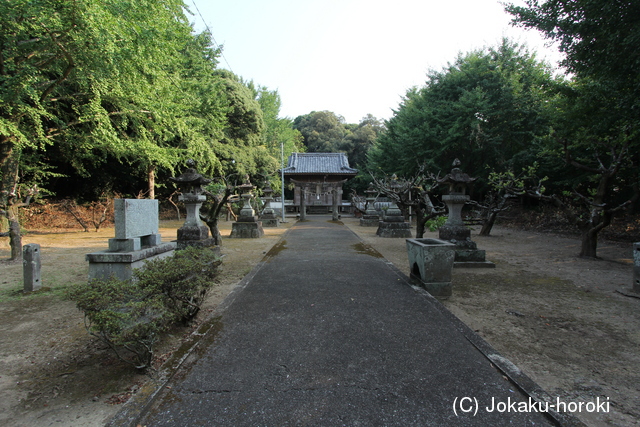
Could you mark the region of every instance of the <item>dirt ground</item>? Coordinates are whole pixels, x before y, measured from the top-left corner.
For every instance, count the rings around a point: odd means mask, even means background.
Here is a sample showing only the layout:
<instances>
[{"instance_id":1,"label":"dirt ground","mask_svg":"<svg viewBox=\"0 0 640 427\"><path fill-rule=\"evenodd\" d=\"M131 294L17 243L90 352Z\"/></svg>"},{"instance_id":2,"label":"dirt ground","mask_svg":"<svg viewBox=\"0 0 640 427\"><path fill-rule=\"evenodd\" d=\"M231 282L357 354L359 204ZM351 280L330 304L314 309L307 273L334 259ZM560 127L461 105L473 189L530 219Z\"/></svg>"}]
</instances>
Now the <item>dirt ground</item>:
<instances>
[{"instance_id":1,"label":"dirt ground","mask_svg":"<svg viewBox=\"0 0 640 427\"><path fill-rule=\"evenodd\" d=\"M575 414L588 425L640 425L640 350L640 300L623 296L615 291L632 285L632 253L630 244L602 242L599 249L600 260L586 260L575 257L580 247L578 239L497 227L490 237L471 236L496 264L496 269L458 269L454 271L453 296L442 303L553 396L568 401L594 401L598 397L610 401L610 413ZM105 346L86 333L82 315L64 295L68 286L86 280L88 267L83 255L105 248L114 229L105 229L97 232L30 233L22 243L39 243L42 247L43 291L27 296L21 293L22 264L0 262L0 391L0 425L25 426L100 426L120 409L121 405L149 379L115 359ZM160 345L157 367L180 345L253 267L295 221L290 219L278 229L268 228L262 239L224 239L223 253L225 257L219 280L193 327L176 328ZM375 228L360 227L356 218L342 218L346 225L407 275L409 269L404 239L385 239L375 236ZM179 222L162 222L160 231L165 241L174 239ZM10 255L5 238L0 243L0 259ZM230 223L223 223L223 237L230 235Z\"/></svg>"}]
</instances>

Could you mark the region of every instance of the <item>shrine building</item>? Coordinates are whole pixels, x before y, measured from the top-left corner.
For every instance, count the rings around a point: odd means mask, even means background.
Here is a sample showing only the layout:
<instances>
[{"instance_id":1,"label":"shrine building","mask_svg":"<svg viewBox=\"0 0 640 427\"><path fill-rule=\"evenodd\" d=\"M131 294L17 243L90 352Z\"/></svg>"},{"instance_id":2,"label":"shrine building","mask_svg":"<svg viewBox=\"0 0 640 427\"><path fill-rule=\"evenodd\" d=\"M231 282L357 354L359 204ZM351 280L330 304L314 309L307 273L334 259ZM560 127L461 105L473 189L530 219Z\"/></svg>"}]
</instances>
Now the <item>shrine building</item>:
<instances>
[{"instance_id":1,"label":"shrine building","mask_svg":"<svg viewBox=\"0 0 640 427\"><path fill-rule=\"evenodd\" d=\"M289 158L287 166L283 171L285 177L295 184L293 205L295 212L300 212L302 197L305 197L304 202L308 213L324 214L331 212L334 204L334 197L337 197L337 205L339 212L343 210L343 204L342 185L350 178L356 176L357 170L350 167L346 154L342 153L292 153Z\"/></svg>"}]
</instances>

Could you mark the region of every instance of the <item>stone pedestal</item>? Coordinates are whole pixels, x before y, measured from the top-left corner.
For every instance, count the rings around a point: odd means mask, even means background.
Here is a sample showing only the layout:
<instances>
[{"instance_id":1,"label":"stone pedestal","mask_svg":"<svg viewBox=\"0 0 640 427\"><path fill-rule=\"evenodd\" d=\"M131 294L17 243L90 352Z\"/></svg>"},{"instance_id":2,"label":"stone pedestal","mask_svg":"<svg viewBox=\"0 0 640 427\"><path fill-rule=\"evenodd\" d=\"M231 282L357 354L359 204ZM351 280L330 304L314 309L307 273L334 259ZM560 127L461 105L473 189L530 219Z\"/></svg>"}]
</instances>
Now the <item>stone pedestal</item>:
<instances>
[{"instance_id":1,"label":"stone pedestal","mask_svg":"<svg viewBox=\"0 0 640 427\"><path fill-rule=\"evenodd\" d=\"M255 211L251 206L250 201L253 196L250 192L254 187L250 184L244 184L238 188L240 188L245 191L241 196L244 200L244 205L236 222L232 224L232 231L229 238L259 238L264 235L264 231L262 227L262 223L255 215Z\"/></svg>"},{"instance_id":2,"label":"stone pedestal","mask_svg":"<svg viewBox=\"0 0 640 427\"><path fill-rule=\"evenodd\" d=\"M380 217L375 209L375 202L376 198L374 195L375 191L371 187L365 191L368 195L367 199L367 208L365 212L360 220L360 226L366 227L370 227L379 226Z\"/></svg>"},{"instance_id":3,"label":"stone pedestal","mask_svg":"<svg viewBox=\"0 0 640 427\"><path fill-rule=\"evenodd\" d=\"M263 227L279 227L279 221L274 210L271 206L272 196L273 191L268 183L263 191L265 195L264 201L265 203L260 219Z\"/></svg>"},{"instance_id":4,"label":"stone pedestal","mask_svg":"<svg viewBox=\"0 0 640 427\"><path fill-rule=\"evenodd\" d=\"M363 216L360 220L360 226L366 227L370 227L379 226L380 220L378 215L363 215Z\"/></svg>"},{"instance_id":5,"label":"stone pedestal","mask_svg":"<svg viewBox=\"0 0 640 427\"><path fill-rule=\"evenodd\" d=\"M408 253L410 272L412 278L418 280L427 291L434 296L439 297L449 297L452 293L452 271L455 255L455 245L450 242L438 239L432 239L423 238L419 239L407 239L406 244Z\"/></svg>"},{"instance_id":6,"label":"stone pedestal","mask_svg":"<svg viewBox=\"0 0 640 427\"><path fill-rule=\"evenodd\" d=\"M209 237L209 229L200 218L200 209L202 205L206 200L206 196L202 194L203 190L202 186L211 182L211 179L206 178L197 172L195 168L195 161L191 159L187 161L188 168L180 176L169 178L181 187L182 193L178 199L184 203L186 210L186 220L182 227L178 229L176 245L178 249L184 249L191 246L200 247L211 247L216 246L216 242L214 238ZM216 252L220 252L219 247Z\"/></svg>"},{"instance_id":7,"label":"stone pedestal","mask_svg":"<svg viewBox=\"0 0 640 427\"><path fill-rule=\"evenodd\" d=\"M184 202L187 214L185 222L177 231L177 239L176 243L178 249L184 249L191 246L200 247L208 247L215 246L215 239L209 237L209 229L207 225L203 223L200 217L200 209L202 205L206 200L206 196L195 193L183 193L178 199Z\"/></svg>"},{"instance_id":8,"label":"stone pedestal","mask_svg":"<svg viewBox=\"0 0 640 427\"><path fill-rule=\"evenodd\" d=\"M392 203L385 216L383 221L379 221L378 225L378 229L376 233L379 237L392 238L408 238L412 237L411 229L411 225L405 221L403 216L400 210L395 203Z\"/></svg>"},{"instance_id":9,"label":"stone pedestal","mask_svg":"<svg viewBox=\"0 0 640 427\"><path fill-rule=\"evenodd\" d=\"M457 194L443 195L442 199L446 204L448 208L448 215L447 220L444 225L439 228L439 238L443 240L450 240L463 241L470 238L471 233L469 228L465 226L461 216L462 207L470 200L470 196Z\"/></svg>"},{"instance_id":10,"label":"stone pedestal","mask_svg":"<svg viewBox=\"0 0 640 427\"><path fill-rule=\"evenodd\" d=\"M618 289L618 292L624 295L637 298L640 298L640 242L633 243L633 258L634 262L633 269L633 280L631 288L626 288Z\"/></svg>"},{"instance_id":11,"label":"stone pedestal","mask_svg":"<svg viewBox=\"0 0 640 427\"><path fill-rule=\"evenodd\" d=\"M262 222L257 220L252 222L248 221L246 222L238 220L239 221L232 224L232 231L230 237L233 238L259 238L264 235L264 231L262 227Z\"/></svg>"},{"instance_id":12,"label":"stone pedestal","mask_svg":"<svg viewBox=\"0 0 640 427\"><path fill-rule=\"evenodd\" d=\"M455 258L454 267L458 268L462 267L473 268L494 268L495 264L485 260L485 250L477 250L477 244L471 240L471 231L463 222L461 213L464 206L471 198L465 194L467 185L475 180L475 178L471 178L457 167L461 164L457 158L454 162L452 171L438 182L449 185L449 194L442 197L448 208L448 215L446 223L439 230L439 238L455 244Z\"/></svg>"}]
</instances>

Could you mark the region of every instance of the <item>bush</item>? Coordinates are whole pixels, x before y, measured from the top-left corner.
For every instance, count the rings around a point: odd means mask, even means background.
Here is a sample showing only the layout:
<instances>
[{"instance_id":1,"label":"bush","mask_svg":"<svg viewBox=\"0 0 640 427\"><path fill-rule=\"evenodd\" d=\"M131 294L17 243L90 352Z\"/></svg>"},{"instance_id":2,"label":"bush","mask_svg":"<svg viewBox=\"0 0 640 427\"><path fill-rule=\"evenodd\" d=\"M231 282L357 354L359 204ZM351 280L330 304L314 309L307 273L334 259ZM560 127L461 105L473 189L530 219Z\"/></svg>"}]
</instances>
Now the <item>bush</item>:
<instances>
[{"instance_id":1,"label":"bush","mask_svg":"<svg viewBox=\"0 0 640 427\"><path fill-rule=\"evenodd\" d=\"M445 216L440 216L435 218L434 218L427 221L425 225L425 228L429 229L429 231L434 232L436 231L443 226L446 222L448 218Z\"/></svg>"},{"instance_id":2,"label":"bush","mask_svg":"<svg viewBox=\"0 0 640 427\"><path fill-rule=\"evenodd\" d=\"M141 369L150 368L153 357L153 347L162 333L178 322L185 322L195 316L215 278L220 259L212 250L200 248L188 248L181 251L176 251L172 257L149 261L141 268L135 271L133 281L124 281L113 278L106 280L93 280L87 283L73 287L70 292L70 297L84 313L86 326L89 333L105 342L116 354L120 359Z\"/></svg>"}]
</instances>

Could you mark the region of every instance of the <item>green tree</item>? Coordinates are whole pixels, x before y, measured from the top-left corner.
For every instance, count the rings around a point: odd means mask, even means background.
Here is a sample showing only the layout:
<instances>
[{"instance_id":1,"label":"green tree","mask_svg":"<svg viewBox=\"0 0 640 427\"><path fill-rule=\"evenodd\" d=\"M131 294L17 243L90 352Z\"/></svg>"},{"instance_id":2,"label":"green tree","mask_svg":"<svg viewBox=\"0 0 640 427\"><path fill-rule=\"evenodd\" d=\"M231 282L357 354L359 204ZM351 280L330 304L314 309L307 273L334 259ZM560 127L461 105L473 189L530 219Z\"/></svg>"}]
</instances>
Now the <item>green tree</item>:
<instances>
[{"instance_id":1,"label":"green tree","mask_svg":"<svg viewBox=\"0 0 640 427\"><path fill-rule=\"evenodd\" d=\"M562 64L574 74L573 83L564 90L563 96L554 103L554 133L546 140L544 156L553 160L563 159L564 164L572 166L573 177L565 181L571 186L561 203L555 198L556 205L563 206L582 231L581 256L596 257L598 233L609 225L615 214L632 205L640 198L639 182L640 160L640 119L637 113L640 100L640 75L636 69L640 59L637 43L640 38L640 6L639 2L591 0L551 0L543 2L525 0L525 7L507 6L505 10L514 15L514 24L541 31L545 37L559 42L560 49L566 56Z\"/></svg>"},{"instance_id":2,"label":"green tree","mask_svg":"<svg viewBox=\"0 0 640 427\"><path fill-rule=\"evenodd\" d=\"M293 125L302 135L304 139L304 144L309 152L339 152L348 134L345 124L344 118L328 111L314 111L306 115L299 116L294 119Z\"/></svg>"},{"instance_id":3,"label":"green tree","mask_svg":"<svg viewBox=\"0 0 640 427\"><path fill-rule=\"evenodd\" d=\"M118 159L140 159L167 163L168 156L160 145L156 124L164 125L167 111L159 101L173 83L171 72L181 59L180 51L191 37L191 28L184 14L182 2L177 0L105 1L87 0L71 2L60 0L17 1L0 3L0 171L2 175L0 208L11 221L17 221L14 202L18 187L20 156L23 150L40 150L51 145L57 145L61 153L80 171L84 162L99 163L106 153Z\"/></svg>"},{"instance_id":4,"label":"green tree","mask_svg":"<svg viewBox=\"0 0 640 427\"><path fill-rule=\"evenodd\" d=\"M431 72L425 87L410 89L392 118L387 123L387 130L381 134L368 156L370 169L411 177L424 164L428 170L436 171L446 168L454 158L459 158L467 167L467 173L481 178L487 175L487 167L504 170L526 157L525 153L531 150L539 137L548 133L550 125L545 117L545 101L549 98L546 92L554 80L550 68L525 49L505 39L501 45L459 56L455 62L439 72Z\"/></svg>"},{"instance_id":5,"label":"green tree","mask_svg":"<svg viewBox=\"0 0 640 427\"><path fill-rule=\"evenodd\" d=\"M277 160L278 167L280 167L282 156L286 160L292 152L304 152L306 148L303 143L303 135L296 129L294 129L292 119L280 117L281 98L277 90L270 91L265 87L259 87L258 92L258 101L262 110L265 126L264 139L264 143L270 156ZM281 187L281 180L272 174L271 184L274 191L278 192Z\"/></svg>"},{"instance_id":6,"label":"green tree","mask_svg":"<svg viewBox=\"0 0 640 427\"><path fill-rule=\"evenodd\" d=\"M372 115L369 114L361 120L359 124L350 124L346 126L350 131L344 140L340 148L347 154L350 166L358 169L358 175L346 183L344 187L346 191L355 191L362 194L367 188L371 179L370 175L367 171L367 155L369 151L375 144L379 135L385 130L384 124Z\"/></svg>"}]
</instances>

